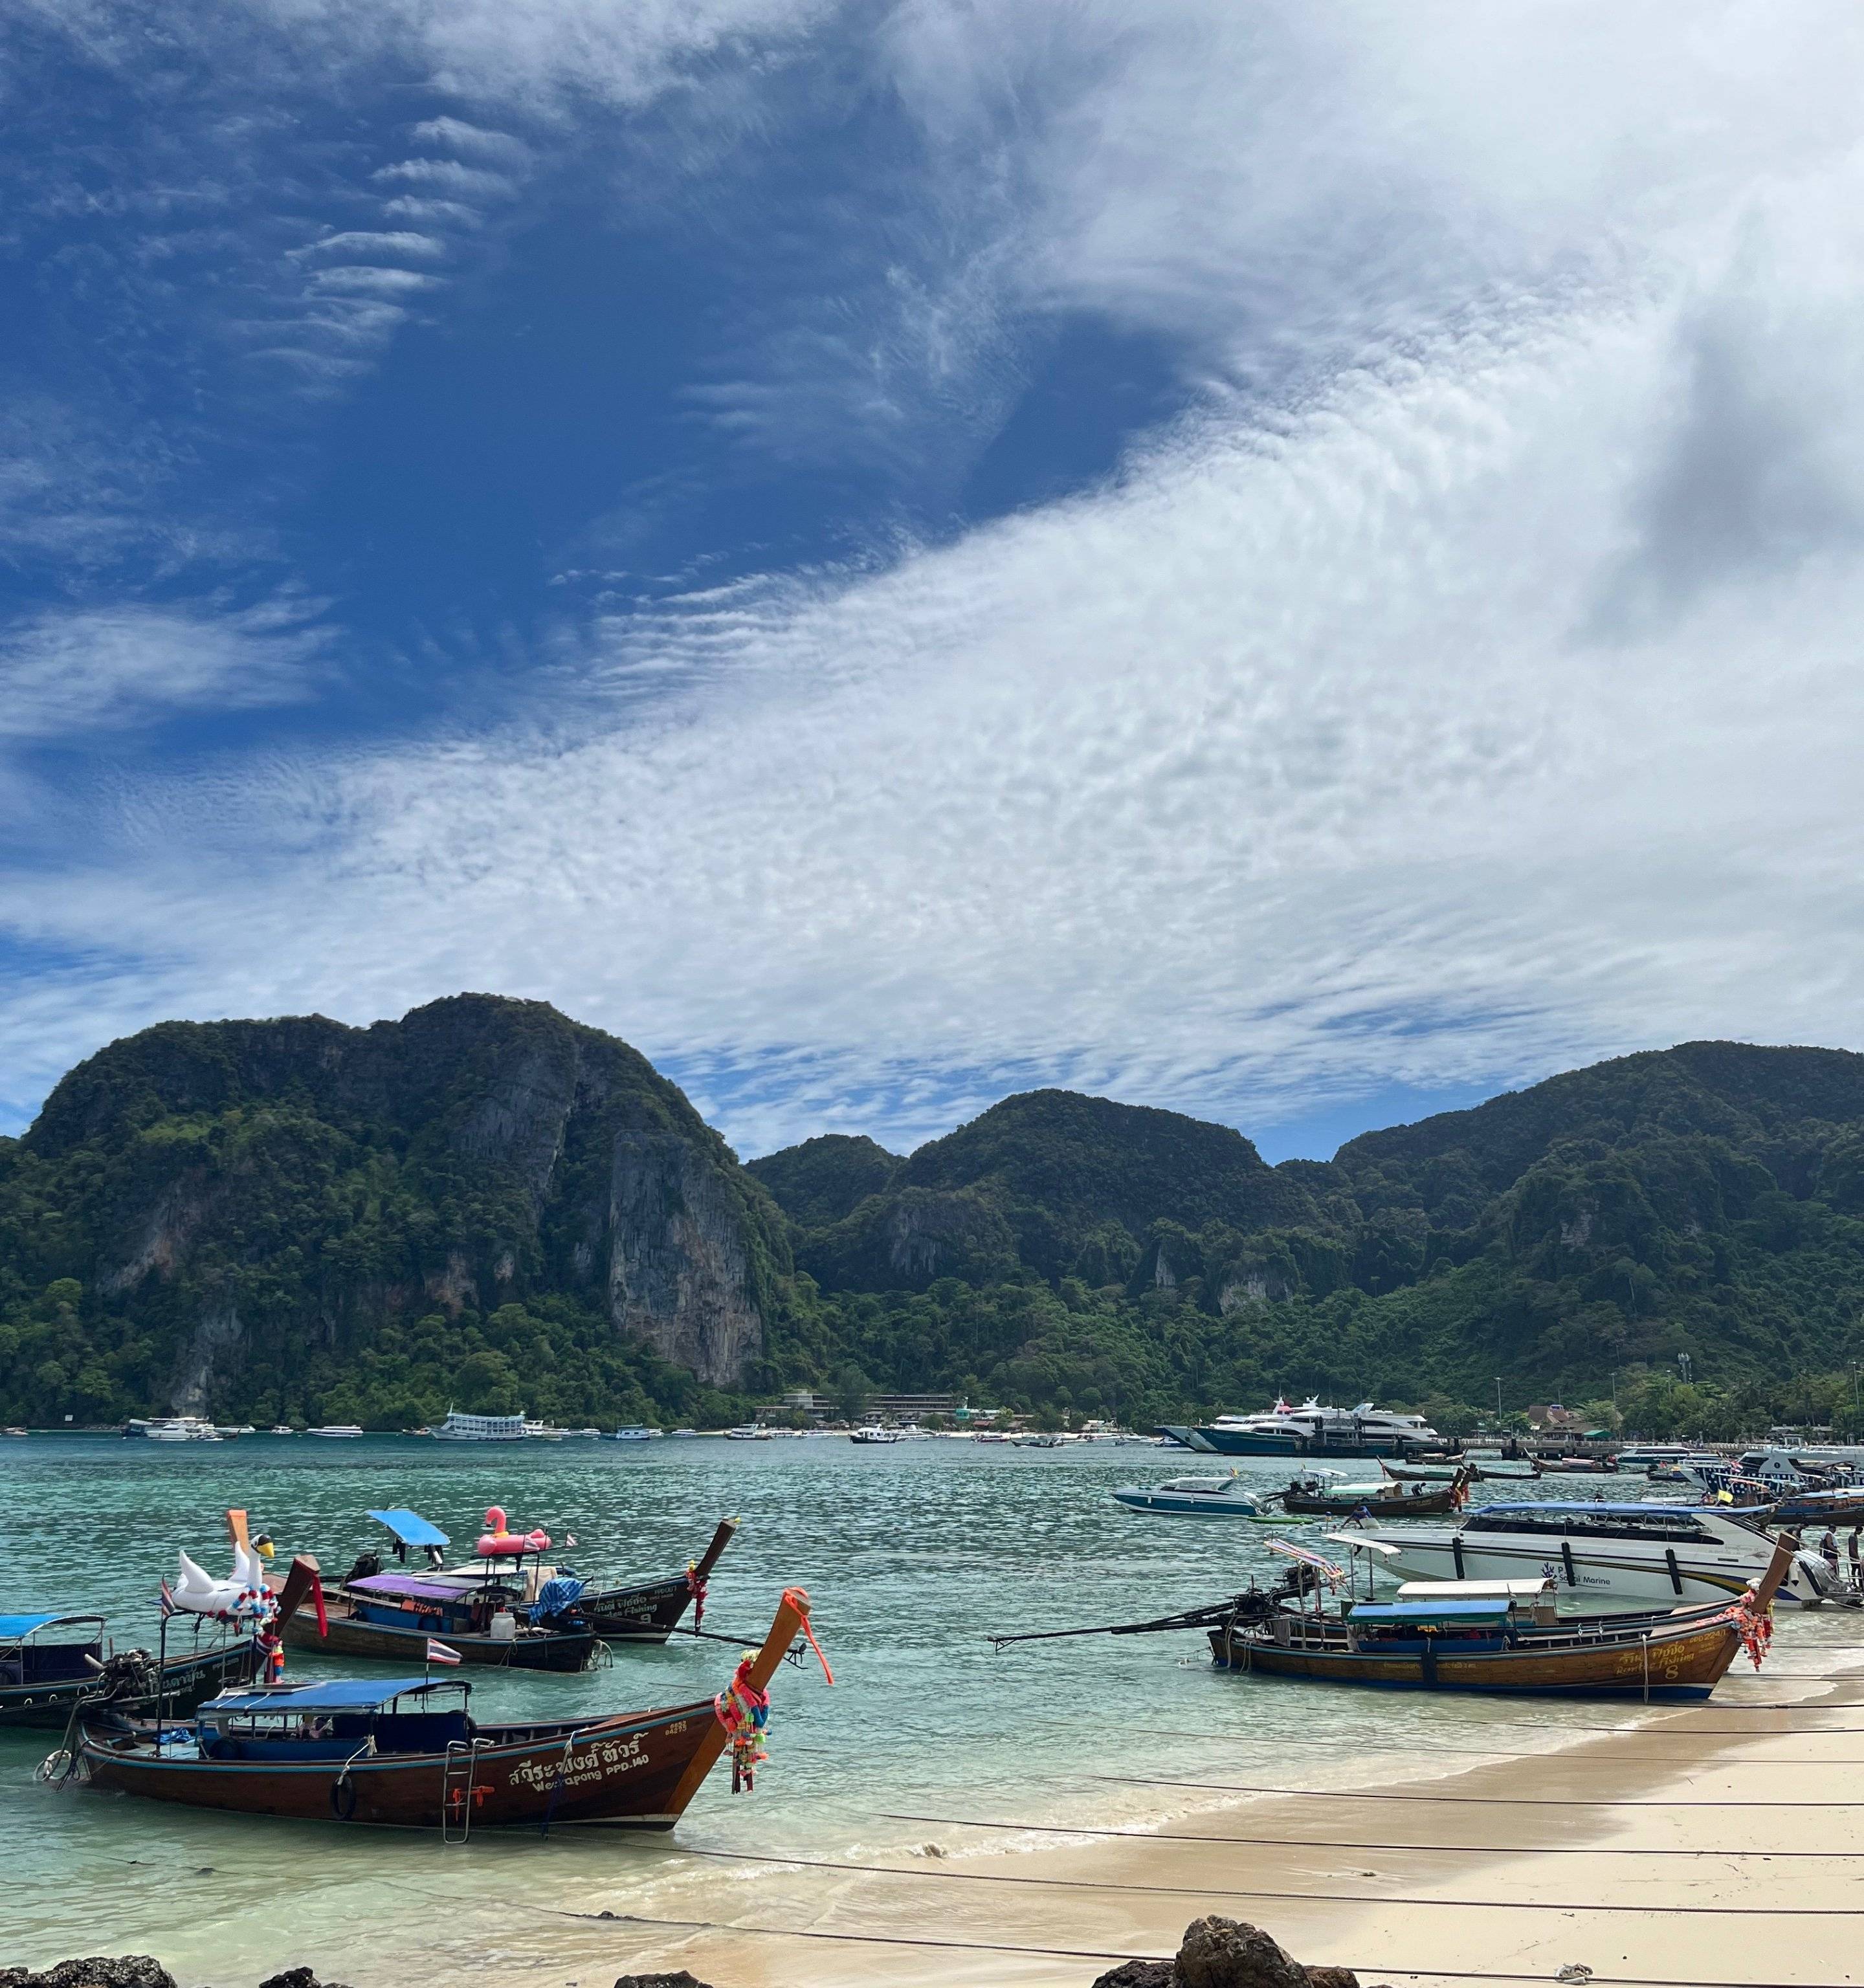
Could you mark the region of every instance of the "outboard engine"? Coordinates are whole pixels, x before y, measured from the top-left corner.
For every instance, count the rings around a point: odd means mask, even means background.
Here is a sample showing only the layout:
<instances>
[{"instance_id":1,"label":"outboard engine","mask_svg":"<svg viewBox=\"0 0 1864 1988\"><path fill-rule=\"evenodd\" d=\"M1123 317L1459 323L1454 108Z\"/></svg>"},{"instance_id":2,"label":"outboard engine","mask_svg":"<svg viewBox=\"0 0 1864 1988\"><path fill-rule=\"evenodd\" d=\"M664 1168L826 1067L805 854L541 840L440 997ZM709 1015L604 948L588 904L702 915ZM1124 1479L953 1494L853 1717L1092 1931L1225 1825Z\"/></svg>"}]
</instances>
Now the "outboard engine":
<instances>
[{"instance_id":1,"label":"outboard engine","mask_svg":"<svg viewBox=\"0 0 1864 1988\"><path fill-rule=\"evenodd\" d=\"M359 1555L344 1578L346 1584L380 1575L382 1570L382 1564L379 1555L371 1551L365 1551Z\"/></svg>"},{"instance_id":2,"label":"outboard engine","mask_svg":"<svg viewBox=\"0 0 1864 1988\"><path fill-rule=\"evenodd\" d=\"M1795 1554L1785 1584L1786 1589L1802 1606L1812 1607L1849 1595L1849 1590L1835 1577L1828 1564L1818 1554L1802 1550Z\"/></svg>"}]
</instances>

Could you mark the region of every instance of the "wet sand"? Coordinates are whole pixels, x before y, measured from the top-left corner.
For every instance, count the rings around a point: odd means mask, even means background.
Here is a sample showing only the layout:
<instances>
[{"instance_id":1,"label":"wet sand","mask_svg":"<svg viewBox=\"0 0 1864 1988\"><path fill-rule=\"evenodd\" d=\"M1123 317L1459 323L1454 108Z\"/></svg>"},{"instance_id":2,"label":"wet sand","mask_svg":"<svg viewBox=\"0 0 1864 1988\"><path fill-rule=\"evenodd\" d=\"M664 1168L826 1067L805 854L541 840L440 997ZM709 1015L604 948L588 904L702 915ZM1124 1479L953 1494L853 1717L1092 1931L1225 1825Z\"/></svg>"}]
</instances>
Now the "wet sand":
<instances>
[{"instance_id":1,"label":"wet sand","mask_svg":"<svg viewBox=\"0 0 1864 1988\"><path fill-rule=\"evenodd\" d=\"M1213 1738L1206 1780L1352 1791L1351 1794L1248 1795L1106 1783L1110 1822L1142 1802L1153 1807L1152 1833L1095 1840L925 1822L914 1829L918 1853L854 1850L845 1861L892 1865L891 1874L705 1861L670 1882L658 1909L668 1918L730 1922L692 1932L614 1922L565 1921L549 1947L565 1981L606 1984L625 1967L684 1966L719 1988L876 1983L1085 1985L1120 1957L1169 1955L1190 1919L1214 1912L1263 1925L1302 1961L1353 1967L1368 1981L1454 1973L1550 1978L1578 1963L1600 1980L1835 1984L1864 1977L1864 1696L1854 1683L1800 1688L1764 1676L1730 1681L1709 1706L1663 1711L1599 1706L1594 1719L1638 1729L1579 1739L1523 1725L1466 1735L1470 1743L1549 1750L1533 1758L1476 1760L1419 1754L1416 1767L1382 1755L1355 1777L1350 1763L1277 1762ZM1067 1763L1139 1775L1145 1751L1105 1728ZM1740 1712L1805 1689L1808 1712ZM1406 1732L1406 1699L1389 1699L1392 1737ZM1845 1852L1815 1860L1780 1852Z\"/></svg>"}]
</instances>

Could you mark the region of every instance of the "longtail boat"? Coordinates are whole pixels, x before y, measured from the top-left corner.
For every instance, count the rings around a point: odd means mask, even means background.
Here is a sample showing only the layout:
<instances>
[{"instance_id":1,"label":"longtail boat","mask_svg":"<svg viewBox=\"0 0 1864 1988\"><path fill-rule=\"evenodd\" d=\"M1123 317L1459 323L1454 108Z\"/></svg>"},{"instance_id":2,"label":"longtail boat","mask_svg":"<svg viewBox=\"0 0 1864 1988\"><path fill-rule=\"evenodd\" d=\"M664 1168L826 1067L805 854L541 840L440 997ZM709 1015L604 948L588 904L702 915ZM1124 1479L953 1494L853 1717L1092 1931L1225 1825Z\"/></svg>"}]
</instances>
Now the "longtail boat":
<instances>
[{"instance_id":1,"label":"longtail boat","mask_svg":"<svg viewBox=\"0 0 1864 1988\"><path fill-rule=\"evenodd\" d=\"M1467 1477L1460 1472L1451 1482L1438 1488L1420 1483L1372 1482L1355 1483L1345 1482L1336 1472L1312 1469L1297 1476L1279 1496L1284 1511L1292 1515L1350 1516L1362 1513L1382 1518L1437 1516L1459 1509L1467 1498Z\"/></svg>"},{"instance_id":2,"label":"longtail boat","mask_svg":"<svg viewBox=\"0 0 1864 1988\"><path fill-rule=\"evenodd\" d=\"M249 1682L258 1675L263 1655L252 1635L230 1635L223 1626L191 1617L186 1646L167 1655L165 1629L155 1654L141 1648L117 1649L102 1615L55 1612L0 1615L0 1726L63 1727L79 1702L128 1709L166 1706L184 1713L230 1686Z\"/></svg>"},{"instance_id":3,"label":"longtail boat","mask_svg":"<svg viewBox=\"0 0 1864 1988\"><path fill-rule=\"evenodd\" d=\"M587 1669L594 1658L597 1638L587 1622L572 1618L543 1622L519 1617L524 1604L521 1586L506 1577L484 1574L470 1587L445 1583L412 1572L384 1574L350 1581L327 1594L317 1583L288 1614L281 1606L279 1635L286 1646L340 1655L425 1665L429 1639L438 1639L461 1662L503 1668L573 1672ZM317 1571L314 1557L299 1555L293 1566Z\"/></svg>"},{"instance_id":4,"label":"longtail boat","mask_svg":"<svg viewBox=\"0 0 1864 1988\"><path fill-rule=\"evenodd\" d=\"M600 1641L662 1644L668 1639L690 1608L695 1630L702 1624L709 1577L735 1533L739 1521L731 1517L720 1522L702 1554L680 1572L621 1582L581 1577L569 1567L546 1564L548 1538L540 1534L481 1537L481 1547L509 1545L511 1550L479 1554L470 1564L448 1566L445 1557L451 1537L429 1520L405 1507L372 1510L366 1515L387 1530L395 1561L406 1565L411 1553L425 1555L431 1564L417 1576L428 1586L455 1589L462 1594L483 1587L489 1575L499 1577L503 1603L519 1621L540 1625L565 1616L587 1626ZM325 1591L340 1601L363 1582L396 1570L373 1548L360 1555L343 1580ZM552 1582L577 1584L573 1597L567 1587L551 1587Z\"/></svg>"},{"instance_id":5,"label":"longtail boat","mask_svg":"<svg viewBox=\"0 0 1864 1988\"><path fill-rule=\"evenodd\" d=\"M1222 1602L1142 1622L995 1637L996 1645L1091 1634L1138 1634L1176 1630L1203 1631L1219 1667L1266 1675L1392 1688L1526 1695L1634 1696L1655 1701L1707 1699L1743 1648L1758 1668L1771 1635L1771 1602L1791 1564L1795 1542L1781 1540L1761 1581L1735 1601L1632 1615L1561 1618L1553 1581L1406 1582L1393 1602L1350 1601L1335 1612L1324 1606L1321 1589L1346 1582L1347 1574L1312 1550L1274 1540L1269 1544L1297 1564L1277 1590L1250 1589Z\"/></svg>"},{"instance_id":6,"label":"longtail boat","mask_svg":"<svg viewBox=\"0 0 1864 1988\"><path fill-rule=\"evenodd\" d=\"M604 1822L661 1831L673 1827L722 1753L732 1750L734 1785L748 1783L759 1760L770 1679L799 1632L814 1645L806 1593L786 1590L761 1651L744 1654L728 1687L715 1699L576 1720L485 1725L471 1716L469 1684L408 1675L374 1682L345 1679L228 1692L207 1702L191 1723L87 1719L79 1724L77 1768L95 1787L199 1807L301 1819L438 1828L446 1840L462 1841L477 1827Z\"/></svg>"}]
</instances>

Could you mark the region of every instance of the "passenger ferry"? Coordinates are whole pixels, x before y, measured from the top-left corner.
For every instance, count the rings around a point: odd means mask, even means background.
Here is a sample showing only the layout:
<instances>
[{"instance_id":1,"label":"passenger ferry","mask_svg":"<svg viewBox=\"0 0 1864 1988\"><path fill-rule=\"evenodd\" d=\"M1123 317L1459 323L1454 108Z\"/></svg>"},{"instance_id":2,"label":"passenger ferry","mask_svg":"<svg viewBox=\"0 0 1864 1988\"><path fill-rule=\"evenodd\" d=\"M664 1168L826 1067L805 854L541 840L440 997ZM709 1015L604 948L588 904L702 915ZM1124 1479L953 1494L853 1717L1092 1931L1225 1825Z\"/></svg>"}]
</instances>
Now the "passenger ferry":
<instances>
[{"instance_id":1,"label":"passenger ferry","mask_svg":"<svg viewBox=\"0 0 1864 1988\"><path fill-rule=\"evenodd\" d=\"M435 1439L454 1442L523 1442L528 1432L524 1415L489 1415L468 1414L450 1409L444 1422L431 1431Z\"/></svg>"}]
</instances>

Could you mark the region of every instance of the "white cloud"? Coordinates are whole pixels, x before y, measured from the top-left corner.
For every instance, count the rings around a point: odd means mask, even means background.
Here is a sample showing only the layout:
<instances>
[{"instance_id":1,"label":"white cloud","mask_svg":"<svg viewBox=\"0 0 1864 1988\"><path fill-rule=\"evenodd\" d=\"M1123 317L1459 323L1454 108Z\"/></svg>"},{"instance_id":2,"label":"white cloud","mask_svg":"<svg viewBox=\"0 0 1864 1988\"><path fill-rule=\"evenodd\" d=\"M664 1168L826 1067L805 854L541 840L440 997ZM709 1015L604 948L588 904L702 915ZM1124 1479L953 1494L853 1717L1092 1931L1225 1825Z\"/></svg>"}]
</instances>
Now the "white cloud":
<instances>
[{"instance_id":1,"label":"white cloud","mask_svg":"<svg viewBox=\"0 0 1864 1988\"><path fill-rule=\"evenodd\" d=\"M362 1020L463 985L544 996L692 1070L747 1148L839 1122L905 1143L1005 1084L1054 1078L1243 1121L1365 1084L1507 1082L1592 1055L1702 1033L1856 1043L1864 823L1854 799L1864 691L1852 658L1864 593L1864 238L1857 29L1831 10L1341 8L1274 13L1166 4L902 11L886 57L950 177L924 197L952 232L950 291L915 303L925 372L952 360L954 399L989 360L977 331L1006 309L1084 309L1182 339L1211 377L1202 410L1085 495L901 556L890 570L737 586L597 630L580 671L529 729L266 767L249 779L145 792L100 822L95 867L8 884L21 933L47 948L116 945L108 1016L321 1009ZM424 31L462 89L564 102L657 72L623 50L665 23L591 7L469 10ZM15 1068L76 1055L103 1025L49 1025L42 1007L0 1021ZM403 184L478 169L438 158L388 170Z\"/></svg>"},{"instance_id":2,"label":"white cloud","mask_svg":"<svg viewBox=\"0 0 1864 1988\"><path fill-rule=\"evenodd\" d=\"M287 600L236 612L210 604L184 607L125 607L47 611L0 631L0 739L16 742L64 741L87 732L122 729L188 709L235 709L289 702L308 694L308 673L326 637L306 604Z\"/></svg>"},{"instance_id":3,"label":"white cloud","mask_svg":"<svg viewBox=\"0 0 1864 1988\"><path fill-rule=\"evenodd\" d=\"M288 252L291 259L299 261L323 255L397 256L412 260L428 261L443 259L448 252L445 242L433 236L408 231L377 232L352 230L331 233Z\"/></svg>"},{"instance_id":4,"label":"white cloud","mask_svg":"<svg viewBox=\"0 0 1864 1988\"><path fill-rule=\"evenodd\" d=\"M364 265L343 265L314 271L307 279L307 287L315 293L330 292L395 299L415 295L436 287L441 280L430 274L396 268Z\"/></svg>"}]
</instances>

